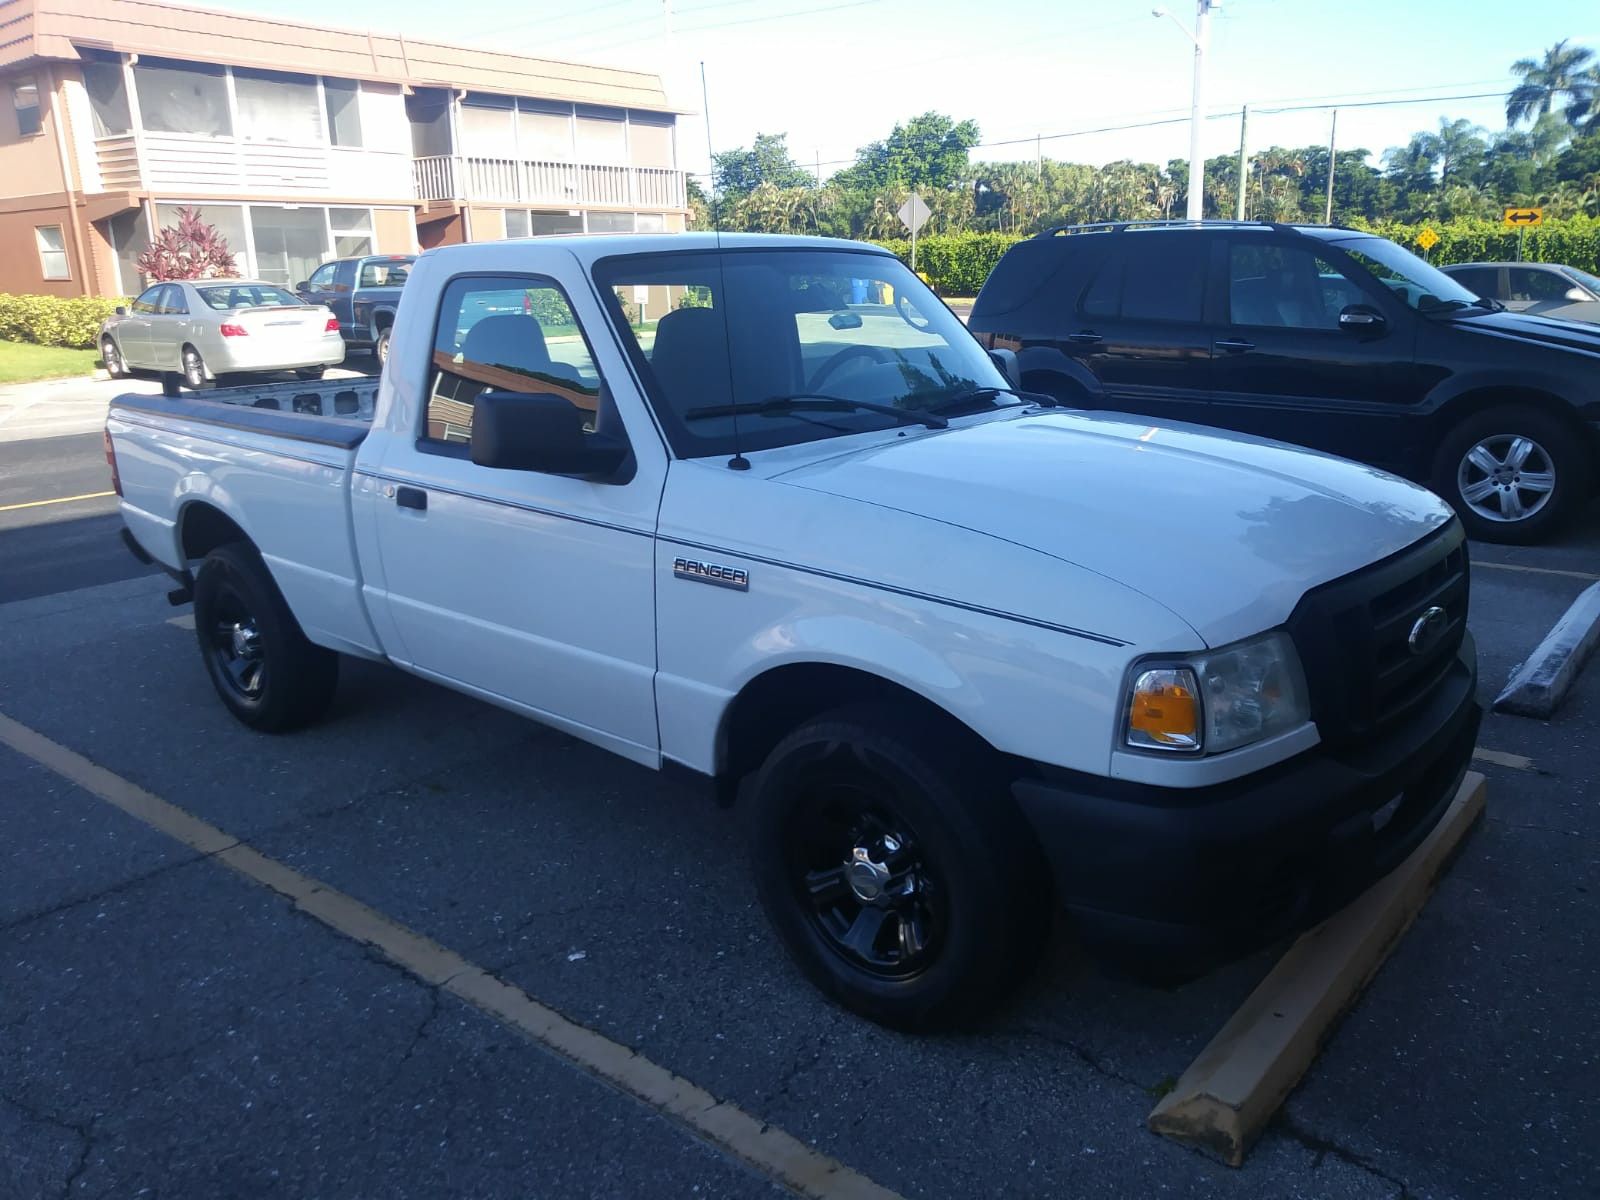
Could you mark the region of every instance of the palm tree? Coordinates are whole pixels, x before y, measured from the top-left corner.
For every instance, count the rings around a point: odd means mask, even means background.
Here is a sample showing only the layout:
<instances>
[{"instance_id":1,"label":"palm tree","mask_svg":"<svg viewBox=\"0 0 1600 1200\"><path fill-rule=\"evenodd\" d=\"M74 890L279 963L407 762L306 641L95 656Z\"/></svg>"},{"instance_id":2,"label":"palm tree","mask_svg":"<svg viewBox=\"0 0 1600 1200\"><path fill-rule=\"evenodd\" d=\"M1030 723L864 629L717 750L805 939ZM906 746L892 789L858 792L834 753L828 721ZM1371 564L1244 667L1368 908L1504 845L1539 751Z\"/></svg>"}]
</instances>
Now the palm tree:
<instances>
[{"instance_id":1,"label":"palm tree","mask_svg":"<svg viewBox=\"0 0 1600 1200\"><path fill-rule=\"evenodd\" d=\"M1420 134L1418 139L1439 169L1439 182L1441 189L1462 173L1463 169L1473 162L1481 162L1487 145L1481 136L1483 130L1465 119L1440 118L1438 133Z\"/></svg>"},{"instance_id":2,"label":"palm tree","mask_svg":"<svg viewBox=\"0 0 1600 1200\"><path fill-rule=\"evenodd\" d=\"M1506 99L1506 116L1508 125L1514 126L1523 121L1550 113L1558 97L1567 97L1566 117L1574 127L1594 110L1600 79L1592 68L1595 52L1585 47L1568 47L1568 39L1562 39L1545 51L1542 62L1525 58L1513 63L1510 70L1522 80Z\"/></svg>"}]
</instances>

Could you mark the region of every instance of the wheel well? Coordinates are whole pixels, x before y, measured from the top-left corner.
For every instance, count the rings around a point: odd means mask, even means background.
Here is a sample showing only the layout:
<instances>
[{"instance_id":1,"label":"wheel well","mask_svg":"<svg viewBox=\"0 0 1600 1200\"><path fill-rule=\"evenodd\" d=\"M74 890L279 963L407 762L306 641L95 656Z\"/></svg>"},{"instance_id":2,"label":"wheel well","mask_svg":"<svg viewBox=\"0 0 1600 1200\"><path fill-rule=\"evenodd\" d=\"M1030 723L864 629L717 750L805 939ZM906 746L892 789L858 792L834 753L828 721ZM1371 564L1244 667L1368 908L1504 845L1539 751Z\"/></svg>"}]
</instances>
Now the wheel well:
<instances>
[{"instance_id":1,"label":"wheel well","mask_svg":"<svg viewBox=\"0 0 1600 1200\"><path fill-rule=\"evenodd\" d=\"M186 561L201 558L217 547L235 541L250 542L249 537L240 526L220 510L208 503L196 501L185 506L180 520L181 548Z\"/></svg>"},{"instance_id":2,"label":"wheel well","mask_svg":"<svg viewBox=\"0 0 1600 1200\"><path fill-rule=\"evenodd\" d=\"M374 314L373 325L375 331L379 332L392 326L394 322L394 313L383 310L381 310Z\"/></svg>"},{"instance_id":3,"label":"wheel well","mask_svg":"<svg viewBox=\"0 0 1600 1200\"><path fill-rule=\"evenodd\" d=\"M782 738L811 717L845 705L868 701L890 702L918 713L959 735L977 740L984 749L989 747L970 728L934 703L903 686L861 670L832 664L802 663L776 667L749 681L734 699L723 718L717 744L717 777L731 786L757 768Z\"/></svg>"},{"instance_id":4,"label":"wheel well","mask_svg":"<svg viewBox=\"0 0 1600 1200\"><path fill-rule=\"evenodd\" d=\"M1086 401L1091 397L1090 391L1079 381L1060 371L1047 368L1037 368L1022 371L1022 386L1024 390L1043 392L1056 398L1075 402Z\"/></svg>"},{"instance_id":5,"label":"wheel well","mask_svg":"<svg viewBox=\"0 0 1600 1200\"><path fill-rule=\"evenodd\" d=\"M1466 392L1448 402L1435 416L1442 431L1478 413L1494 408L1512 405L1531 407L1543 412L1575 430L1582 431L1583 427L1572 406L1551 393L1534 388L1511 386L1491 386Z\"/></svg>"}]
</instances>

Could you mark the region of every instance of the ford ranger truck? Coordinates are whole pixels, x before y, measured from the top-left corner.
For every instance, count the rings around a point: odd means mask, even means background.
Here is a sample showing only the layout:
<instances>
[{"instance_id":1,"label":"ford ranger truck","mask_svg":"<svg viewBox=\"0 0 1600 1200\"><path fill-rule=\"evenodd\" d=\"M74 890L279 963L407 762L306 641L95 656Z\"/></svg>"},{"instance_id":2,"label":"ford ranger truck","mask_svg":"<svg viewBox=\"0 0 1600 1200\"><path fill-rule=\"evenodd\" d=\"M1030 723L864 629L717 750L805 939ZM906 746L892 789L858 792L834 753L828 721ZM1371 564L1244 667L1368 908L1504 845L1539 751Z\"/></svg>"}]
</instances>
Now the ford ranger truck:
<instances>
[{"instance_id":1,"label":"ford ranger truck","mask_svg":"<svg viewBox=\"0 0 1600 1200\"><path fill-rule=\"evenodd\" d=\"M405 287L382 380L116 399L106 439L131 546L177 577L176 601L192 597L200 658L222 702L248 727L273 733L315 721L333 699L342 656L380 661L565 731L650 769L688 772L749 808L754 881L775 929L806 976L850 1010L901 1028L973 1022L1040 956L1057 912L1087 948L1158 975L1191 972L1299 930L1343 904L1401 860L1440 819L1468 762L1479 721L1463 529L1446 505L1418 485L1326 455L1177 423L1072 410L1015 389L1004 368L897 259L871 245L807 238L699 234L462 244L423 253Z\"/></svg>"}]
</instances>

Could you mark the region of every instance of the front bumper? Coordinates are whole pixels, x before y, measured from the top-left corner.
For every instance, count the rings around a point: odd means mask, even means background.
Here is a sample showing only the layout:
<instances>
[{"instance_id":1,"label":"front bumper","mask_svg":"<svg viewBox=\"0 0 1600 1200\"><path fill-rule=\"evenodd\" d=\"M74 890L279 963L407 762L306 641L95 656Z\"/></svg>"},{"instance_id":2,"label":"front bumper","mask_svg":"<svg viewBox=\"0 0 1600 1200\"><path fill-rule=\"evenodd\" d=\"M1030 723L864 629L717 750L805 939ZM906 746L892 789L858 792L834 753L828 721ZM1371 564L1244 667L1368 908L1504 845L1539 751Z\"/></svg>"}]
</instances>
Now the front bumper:
<instances>
[{"instance_id":1,"label":"front bumper","mask_svg":"<svg viewBox=\"0 0 1600 1200\"><path fill-rule=\"evenodd\" d=\"M1013 784L1014 794L1032 824L1051 864L1059 893L1085 946L1125 961L1177 970L1198 970L1250 951L1322 920L1400 863L1442 818L1470 761L1483 711L1477 701L1475 645L1466 635L1457 659L1427 702L1400 727L1365 745L1336 753L1320 746L1251 776L1197 790L1157 788L1038 767Z\"/></svg>"}]
</instances>

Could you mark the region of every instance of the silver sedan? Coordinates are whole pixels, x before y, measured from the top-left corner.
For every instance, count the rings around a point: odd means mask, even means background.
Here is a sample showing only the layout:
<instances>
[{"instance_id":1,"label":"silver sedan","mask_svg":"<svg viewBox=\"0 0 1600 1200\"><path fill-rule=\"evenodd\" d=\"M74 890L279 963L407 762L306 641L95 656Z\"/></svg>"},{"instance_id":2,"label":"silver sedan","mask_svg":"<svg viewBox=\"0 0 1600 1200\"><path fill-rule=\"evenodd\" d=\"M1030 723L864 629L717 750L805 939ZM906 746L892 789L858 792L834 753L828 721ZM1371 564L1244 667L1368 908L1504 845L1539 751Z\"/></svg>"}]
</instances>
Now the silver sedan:
<instances>
[{"instance_id":1,"label":"silver sedan","mask_svg":"<svg viewBox=\"0 0 1600 1200\"><path fill-rule=\"evenodd\" d=\"M180 373L188 386L196 389L229 373L293 370L303 378L318 378L326 368L343 362L344 342L332 312L323 305L308 305L283 288L261 281L215 279L161 283L146 289L127 310L121 307L101 325L98 343L109 374L120 379L136 368Z\"/></svg>"}]
</instances>

